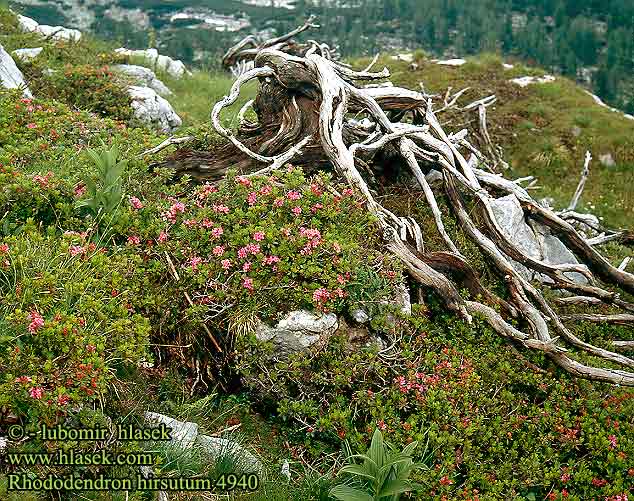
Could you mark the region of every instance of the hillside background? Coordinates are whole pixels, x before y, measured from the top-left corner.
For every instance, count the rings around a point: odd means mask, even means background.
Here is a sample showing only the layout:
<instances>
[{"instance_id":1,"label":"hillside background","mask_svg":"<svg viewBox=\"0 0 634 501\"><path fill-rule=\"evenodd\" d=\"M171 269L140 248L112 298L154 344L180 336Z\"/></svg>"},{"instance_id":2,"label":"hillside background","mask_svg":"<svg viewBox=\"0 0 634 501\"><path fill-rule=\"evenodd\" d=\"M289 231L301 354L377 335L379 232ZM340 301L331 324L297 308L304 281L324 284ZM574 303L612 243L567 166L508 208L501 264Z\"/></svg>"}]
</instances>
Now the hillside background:
<instances>
[{"instance_id":1,"label":"hillside background","mask_svg":"<svg viewBox=\"0 0 634 501\"><path fill-rule=\"evenodd\" d=\"M421 48L438 57L461 57L484 52L493 52L516 57L582 83L608 103L634 114L634 2L627 0L359 0L81 0L21 0L8 3L41 23L62 25L92 31L100 37L118 41L131 48L144 48L154 44L163 52L197 66L214 67L227 47L247 34L254 33L266 37L287 31L300 24L310 14L316 14L322 26L320 38L338 46L344 56L365 55L380 51Z\"/></svg>"}]
</instances>

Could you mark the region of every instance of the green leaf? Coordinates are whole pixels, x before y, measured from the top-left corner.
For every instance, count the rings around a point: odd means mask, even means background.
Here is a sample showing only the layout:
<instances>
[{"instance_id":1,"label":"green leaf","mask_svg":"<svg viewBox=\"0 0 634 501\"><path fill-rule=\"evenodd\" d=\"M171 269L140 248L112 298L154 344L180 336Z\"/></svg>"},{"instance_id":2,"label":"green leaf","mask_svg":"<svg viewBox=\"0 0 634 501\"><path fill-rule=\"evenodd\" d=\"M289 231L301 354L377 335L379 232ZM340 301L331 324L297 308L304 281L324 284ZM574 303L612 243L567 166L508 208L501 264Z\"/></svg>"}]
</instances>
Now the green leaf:
<instances>
[{"instance_id":1,"label":"green leaf","mask_svg":"<svg viewBox=\"0 0 634 501\"><path fill-rule=\"evenodd\" d=\"M379 468L383 466L385 459L385 451L382 433L378 428L376 428L371 441L370 447L368 451L368 455L376 464Z\"/></svg>"},{"instance_id":2,"label":"green leaf","mask_svg":"<svg viewBox=\"0 0 634 501\"><path fill-rule=\"evenodd\" d=\"M377 496L378 498L396 495L397 494L401 494L413 490L410 482L405 481L401 480L388 480Z\"/></svg>"},{"instance_id":3,"label":"green leaf","mask_svg":"<svg viewBox=\"0 0 634 501\"><path fill-rule=\"evenodd\" d=\"M343 466L339 472L339 474L347 473L350 474L364 477L370 479L374 479L375 477L367 468L361 465L353 464Z\"/></svg>"},{"instance_id":4,"label":"green leaf","mask_svg":"<svg viewBox=\"0 0 634 501\"><path fill-rule=\"evenodd\" d=\"M329 491L329 495L338 499L342 501L373 501L373 497L365 492L343 484L334 487Z\"/></svg>"}]
</instances>

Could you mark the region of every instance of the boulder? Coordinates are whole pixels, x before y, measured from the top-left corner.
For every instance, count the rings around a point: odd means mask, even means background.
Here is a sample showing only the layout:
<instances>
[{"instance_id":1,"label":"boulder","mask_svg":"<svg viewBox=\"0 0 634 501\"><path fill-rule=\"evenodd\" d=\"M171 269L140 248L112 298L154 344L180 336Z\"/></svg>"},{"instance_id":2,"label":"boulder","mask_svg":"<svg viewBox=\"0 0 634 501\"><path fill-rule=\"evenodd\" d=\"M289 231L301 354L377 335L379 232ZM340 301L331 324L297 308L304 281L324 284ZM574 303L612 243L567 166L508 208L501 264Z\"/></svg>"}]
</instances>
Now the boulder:
<instances>
[{"instance_id":1,"label":"boulder","mask_svg":"<svg viewBox=\"0 0 634 501\"><path fill-rule=\"evenodd\" d=\"M158 79L153 71L142 66L134 65L126 65L123 64L119 65L113 65L113 69L130 77L136 81L140 85L149 87L162 96L167 96L172 94L169 88L166 87L162 81Z\"/></svg>"},{"instance_id":2,"label":"boulder","mask_svg":"<svg viewBox=\"0 0 634 501\"><path fill-rule=\"evenodd\" d=\"M148 87L138 86L130 86L127 91L132 99L131 105L134 111L134 116L142 122L152 126L166 133L171 133L183 123L180 118L175 112L169 102L157 94L156 91Z\"/></svg>"},{"instance_id":3,"label":"boulder","mask_svg":"<svg viewBox=\"0 0 634 501\"><path fill-rule=\"evenodd\" d=\"M26 62L30 61L34 59L42 52L43 48L38 46L37 48L29 48L17 49L12 51L12 55L18 59L22 61Z\"/></svg>"},{"instance_id":4,"label":"boulder","mask_svg":"<svg viewBox=\"0 0 634 501\"><path fill-rule=\"evenodd\" d=\"M195 423L180 421L162 414L147 411L144 416L146 421L158 424L163 424L167 427L171 428L171 441L183 448L190 448L195 442L198 435L198 425Z\"/></svg>"},{"instance_id":5,"label":"boulder","mask_svg":"<svg viewBox=\"0 0 634 501\"><path fill-rule=\"evenodd\" d=\"M168 56L159 55L157 50L153 48L142 50L133 50L124 48L120 48L115 50L114 52L132 57L139 57L145 59L150 64L153 69L158 69L166 72L176 78L181 78L184 74L191 75L191 72L188 71L182 61L173 59Z\"/></svg>"},{"instance_id":6,"label":"boulder","mask_svg":"<svg viewBox=\"0 0 634 501\"><path fill-rule=\"evenodd\" d=\"M467 60L460 58L454 58L456 59L451 59L438 61L435 63L439 65L450 66L461 66L465 64Z\"/></svg>"},{"instance_id":7,"label":"boulder","mask_svg":"<svg viewBox=\"0 0 634 501\"><path fill-rule=\"evenodd\" d=\"M0 46L0 86L9 89L22 89L23 95L28 98L32 98L33 97L24 80L23 73L19 70L10 54L5 51L1 44Z\"/></svg>"},{"instance_id":8,"label":"boulder","mask_svg":"<svg viewBox=\"0 0 634 501\"><path fill-rule=\"evenodd\" d=\"M191 422L183 422L162 414L148 411L144 413L146 421L158 424L163 424L171 429L171 443L182 449L190 449L197 446L215 461L230 461L233 473L255 473L262 475L264 471L262 463L251 453L237 443L228 439L198 434L198 424Z\"/></svg>"},{"instance_id":9,"label":"boulder","mask_svg":"<svg viewBox=\"0 0 634 501\"><path fill-rule=\"evenodd\" d=\"M18 15L18 21L21 29L26 32L35 32L40 34L43 36L56 40L79 41L82 35L79 30L67 28L60 26L41 25L36 21L23 15Z\"/></svg>"},{"instance_id":10,"label":"boulder","mask_svg":"<svg viewBox=\"0 0 634 501\"><path fill-rule=\"evenodd\" d=\"M275 328L260 321L256 329L255 335L258 340L264 342L272 342L274 347L274 355L278 357L285 357L293 353L304 351L318 344L326 343L328 339L338 328L338 320L336 315L332 313L326 314L316 314L303 310L291 312L276 324Z\"/></svg>"},{"instance_id":11,"label":"boulder","mask_svg":"<svg viewBox=\"0 0 634 501\"><path fill-rule=\"evenodd\" d=\"M522 208L519 201L515 195L511 194L494 200L491 205L495 217L504 235L519 247L525 254L536 260L543 261L548 264L577 264L578 262L574 255L556 236L552 235L547 227L532 221L530 227L527 222ZM536 279L546 283L551 282L550 278L530 271L522 264L512 261L513 267L528 280ZM568 273L569 278L578 283L585 283L588 281L579 273Z\"/></svg>"}]
</instances>

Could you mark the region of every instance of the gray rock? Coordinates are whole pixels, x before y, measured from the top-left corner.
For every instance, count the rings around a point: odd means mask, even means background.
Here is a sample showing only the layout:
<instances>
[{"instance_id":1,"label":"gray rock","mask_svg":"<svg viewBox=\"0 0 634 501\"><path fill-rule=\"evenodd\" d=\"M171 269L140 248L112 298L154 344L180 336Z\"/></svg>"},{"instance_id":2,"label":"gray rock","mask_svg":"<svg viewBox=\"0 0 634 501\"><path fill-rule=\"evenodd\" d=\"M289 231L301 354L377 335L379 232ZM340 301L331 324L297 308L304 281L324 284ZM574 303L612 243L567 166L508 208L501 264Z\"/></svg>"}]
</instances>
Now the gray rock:
<instances>
[{"instance_id":1,"label":"gray rock","mask_svg":"<svg viewBox=\"0 0 634 501\"><path fill-rule=\"evenodd\" d=\"M264 471L263 465L255 456L240 445L235 442L222 438L203 435L198 435L195 443L199 446L216 461L220 459L229 460L235 473L255 473L262 475Z\"/></svg>"},{"instance_id":2,"label":"gray rock","mask_svg":"<svg viewBox=\"0 0 634 501\"><path fill-rule=\"evenodd\" d=\"M258 340L264 342L272 342L274 346L274 356L283 357L293 353L307 350L319 342L324 342L338 329L338 320L336 315L332 313L319 315L306 311L301 310L291 312L274 327L269 326L260 321L256 329L255 335Z\"/></svg>"},{"instance_id":3,"label":"gray rock","mask_svg":"<svg viewBox=\"0 0 634 501\"><path fill-rule=\"evenodd\" d=\"M31 98L33 97L24 80L23 75L16 65L10 54L6 52L4 48L0 44L0 85L5 88L10 89L22 89L24 97Z\"/></svg>"},{"instance_id":4,"label":"gray rock","mask_svg":"<svg viewBox=\"0 0 634 501\"><path fill-rule=\"evenodd\" d=\"M12 52L13 56L22 61L26 62L30 61L34 59L41 53L43 49L41 46L37 48L29 48L17 49Z\"/></svg>"},{"instance_id":5,"label":"gray rock","mask_svg":"<svg viewBox=\"0 0 634 501\"><path fill-rule=\"evenodd\" d=\"M153 48L142 50L134 50L123 48L115 49L115 52L121 54L129 56L138 57L145 59L152 69L158 69L166 72L176 78L180 78L184 75L191 75L191 72L189 72L182 61L173 59L169 56L159 55L157 50Z\"/></svg>"},{"instance_id":6,"label":"gray rock","mask_svg":"<svg viewBox=\"0 0 634 501\"><path fill-rule=\"evenodd\" d=\"M617 164L616 163L611 153L607 153L599 156L599 160L602 165L606 167L613 167Z\"/></svg>"},{"instance_id":7,"label":"gray rock","mask_svg":"<svg viewBox=\"0 0 634 501\"><path fill-rule=\"evenodd\" d=\"M229 458L235 467L236 472L243 473L254 473L263 474L264 470L262 463L251 453L237 443L227 439L198 434L198 427L196 423L180 421L162 414L147 411L145 415L146 421L159 424L164 424L171 429L172 437L171 443L183 449L189 449L193 447L199 447L216 461ZM147 470L143 475L150 474Z\"/></svg>"},{"instance_id":8,"label":"gray rock","mask_svg":"<svg viewBox=\"0 0 634 501\"><path fill-rule=\"evenodd\" d=\"M26 32L35 32L40 34L45 37L48 37L54 40L80 41L82 35L79 30L66 28L61 26L56 26L42 25L32 19L18 14L18 21L21 29Z\"/></svg>"},{"instance_id":9,"label":"gray rock","mask_svg":"<svg viewBox=\"0 0 634 501\"><path fill-rule=\"evenodd\" d=\"M142 66L134 65L114 65L113 69L130 77L136 81L140 85L149 87L162 96L167 96L173 93L166 87L162 81L158 79L153 71Z\"/></svg>"},{"instance_id":10,"label":"gray rock","mask_svg":"<svg viewBox=\"0 0 634 501\"><path fill-rule=\"evenodd\" d=\"M156 91L148 87L136 86L130 86L127 91L132 99L131 105L134 111L134 116L142 122L152 126L166 133L171 133L183 123L180 118L175 112L169 102L157 94Z\"/></svg>"},{"instance_id":11,"label":"gray rock","mask_svg":"<svg viewBox=\"0 0 634 501\"><path fill-rule=\"evenodd\" d=\"M493 212L504 235L530 257L536 260L543 261L548 264L577 264L578 262L573 253L556 237L551 234L549 228L532 221L530 227L525 218L524 212L517 198L512 194L492 201ZM537 279L543 282L551 282L550 278L542 275L534 273L521 264L512 260L513 267L524 277L529 280ZM569 277L579 283L587 283L585 277L576 273L570 273Z\"/></svg>"},{"instance_id":12,"label":"gray rock","mask_svg":"<svg viewBox=\"0 0 634 501\"><path fill-rule=\"evenodd\" d=\"M183 422L161 414L147 411L144 416L146 421L160 424L164 424L172 430L172 442L177 444L183 448L190 448L195 442L198 435L198 425L195 423L187 422Z\"/></svg>"},{"instance_id":13,"label":"gray rock","mask_svg":"<svg viewBox=\"0 0 634 501\"><path fill-rule=\"evenodd\" d=\"M351 314L355 322L360 323L358 324L363 324L367 323L370 319L368 315L364 310L360 309L355 309Z\"/></svg>"}]
</instances>

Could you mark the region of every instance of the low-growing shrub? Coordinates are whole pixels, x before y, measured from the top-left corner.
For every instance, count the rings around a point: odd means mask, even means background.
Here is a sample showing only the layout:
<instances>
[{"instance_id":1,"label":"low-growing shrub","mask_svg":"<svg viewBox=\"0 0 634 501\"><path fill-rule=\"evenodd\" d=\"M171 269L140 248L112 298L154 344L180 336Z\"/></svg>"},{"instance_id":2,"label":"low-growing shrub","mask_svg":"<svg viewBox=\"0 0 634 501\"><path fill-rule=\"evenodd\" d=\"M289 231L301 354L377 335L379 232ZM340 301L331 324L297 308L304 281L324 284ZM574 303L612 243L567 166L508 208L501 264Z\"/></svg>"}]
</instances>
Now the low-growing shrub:
<instances>
[{"instance_id":1,"label":"low-growing shrub","mask_svg":"<svg viewBox=\"0 0 634 501\"><path fill-rule=\"evenodd\" d=\"M54 422L57 417L105 395L118 365L135 363L145 356L150 327L147 320L133 311L130 300L138 291L132 286L139 261L132 255L107 254L93 243L88 242L85 235L71 233L62 238L44 237L31 226L20 234L0 240L0 405L26 422Z\"/></svg>"},{"instance_id":2,"label":"low-growing shrub","mask_svg":"<svg viewBox=\"0 0 634 501\"><path fill-rule=\"evenodd\" d=\"M386 354L375 350L350 350L345 335L332 337L321 351L292 355L289 360L272 363L263 359L257 349L241 351L243 381L262 405L289 423L290 440L302 441L318 455L326 442L336 447L344 438L360 449L377 426L390 442L406 444L417 441L427 445L426 463L431 467L414 475L412 479L424 485L420 499L480 499L565 499L575 500L604 499L630 492L634 487L634 473L630 459L634 454L634 401L631 391L569 378L554 371L538 372L484 324L466 325L432 304L430 312L416 308L412 317L401 321L400 338ZM527 353L540 366L547 366L546 361Z\"/></svg>"}]
</instances>

